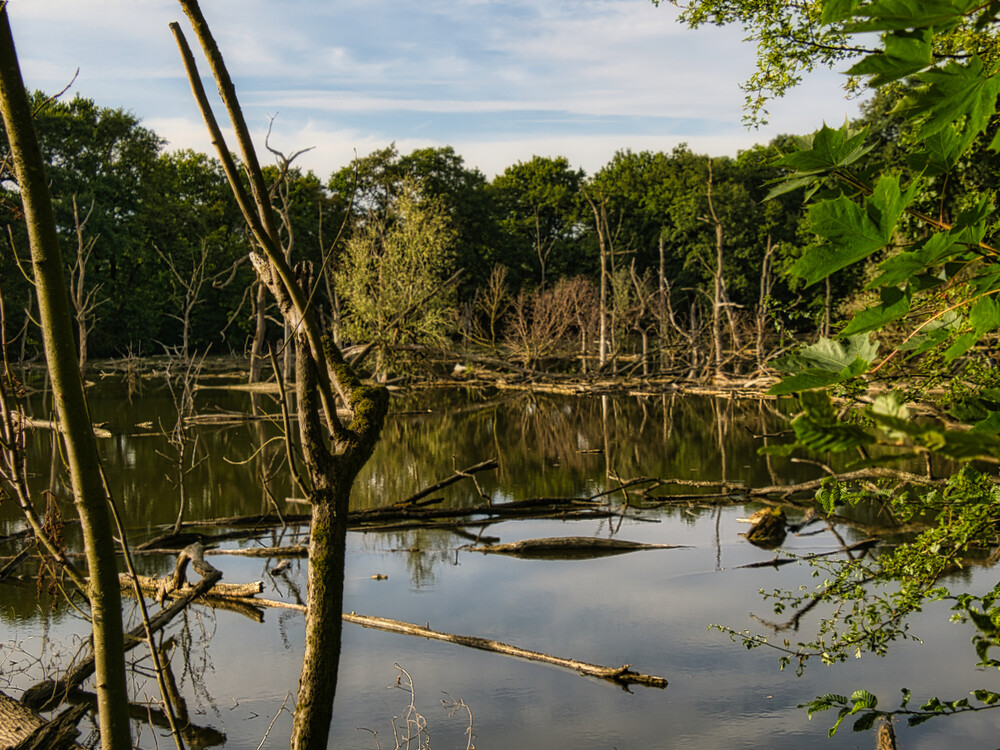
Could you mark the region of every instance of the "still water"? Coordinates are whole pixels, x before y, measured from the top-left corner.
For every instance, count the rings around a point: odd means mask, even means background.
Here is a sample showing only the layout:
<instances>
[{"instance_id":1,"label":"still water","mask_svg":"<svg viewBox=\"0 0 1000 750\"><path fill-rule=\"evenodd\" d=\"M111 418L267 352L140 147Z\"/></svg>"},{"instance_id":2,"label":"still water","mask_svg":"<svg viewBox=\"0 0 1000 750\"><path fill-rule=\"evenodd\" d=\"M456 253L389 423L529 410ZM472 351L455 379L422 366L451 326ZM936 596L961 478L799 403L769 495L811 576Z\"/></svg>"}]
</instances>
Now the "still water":
<instances>
[{"instance_id":1,"label":"still water","mask_svg":"<svg viewBox=\"0 0 1000 750\"><path fill-rule=\"evenodd\" d=\"M802 676L777 669L778 652L765 648L749 651L708 626L712 623L769 634L756 618L778 620L758 591L817 585L810 567L740 568L775 556L743 540L739 520L756 508L693 501L680 507L644 507L633 490L625 508L621 492L613 497L617 517L581 520L535 519L466 527L353 532L348 537L345 609L412 622L453 633L480 636L567 658L659 675L670 681L666 689L620 687L550 666L346 624L330 748L394 748L393 721L401 725L411 696L396 686L397 663L413 678L415 707L426 720L432 748L466 748L470 713L477 748L803 748L873 748L872 732L851 734L849 722L831 740L832 711L809 718L798 705L822 693L874 692L886 710L898 706L901 687L913 689L915 704L933 695L956 700L975 688L1000 689L997 672L976 671L969 626L949 623L946 606L932 606L912 620L912 632L923 641L899 643L885 659L867 655L833 667L810 661ZM818 477L816 466L757 455L764 436L780 432L788 405L765 401L669 394L566 397L497 390L487 392L433 389L397 393L379 448L355 487L354 508L392 505L465 466L496 456L500 470L478 475L479 489L495 502L540 497L587 497L635 477L741 481L759 487ZM169 629L176 642L172 667L194 724L224 733L226 748L287 747L302 650L303 615L295 611L267 610L261 623L232 612L195 608ZM190 428L194 457L185 478L187 520L273 511L303 512L280 461L284 454L271 421L230 418L251 412L252 397L266 414L278 413L272 398L231 390L223 377L203 380L194 400L199 419ZM148 379L131 397L124 381L105 377L90 389L92 417L111 433L100 445L134 545L153 536L177 517L176 453L162 435L177 421L174 403L160 380ZM39 606L34 585L0 585L0 688L16 695L47 670L71 657L88 627L71 608ZM530 560L471 552L468 535L481 533L506 542L542 537L590 535L681 547L584 560ZM995 747L996 715L987 712L895 729L901 748ZM283 577L268 574L277 561L219 555L210 559L231 583L264 580L266 597L294 602L305 590L305 560L294 560ZM46 431L32 433L32 483L65 499ZM786 538L782 548L803 554L837 549L841 542L830 531ZM227 547L303 543L303 527L291 527ZM454 506L481 503L477 488L468 480L435 494ZM132 671L137 703L157 697L146 658ZM173 746L163 730L141 724L135 730L142 748ZM964 590L986 591L995 583L993 570L966 571ZM162 573L172 568L173 558L139 557L141 572ZM810 640L815 621L805 617L798 632L782 632L773 639ZM16 512L3 506L0 534L21 528ZM842 525L834 530L848 544L867 535ZM44 417L45 402L39 393L31 408Z\"/></svg>"}]
</instances>

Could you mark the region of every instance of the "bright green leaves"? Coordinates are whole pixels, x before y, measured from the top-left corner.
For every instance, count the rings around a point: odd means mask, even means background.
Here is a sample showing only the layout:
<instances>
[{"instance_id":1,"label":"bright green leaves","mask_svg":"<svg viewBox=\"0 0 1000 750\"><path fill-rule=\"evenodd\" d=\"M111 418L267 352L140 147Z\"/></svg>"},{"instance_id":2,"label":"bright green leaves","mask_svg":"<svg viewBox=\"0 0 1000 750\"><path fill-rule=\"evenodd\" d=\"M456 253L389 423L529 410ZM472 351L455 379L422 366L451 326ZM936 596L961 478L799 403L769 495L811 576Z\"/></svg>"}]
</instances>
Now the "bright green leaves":
<instances>
[{"instance_id":1,"label":"bright green leaves","mask_svg":"<svg viewBox=\"0 0 1000 750\"><path fill-rule=\"evenodd\" d=\"M822 201L810 207L809 216L813 232L827 242L812 249L798 260L791 270L809 283L814 283L845 267L868 257L892 243L896 223L917 192L917 182L912 183L906 191L901 190L898 177L893 175L882 175L870 196L865 197L863 204L843 195L831 200Z\"/></svg>"},{"instance_id":2,"label":"bright green leaves","mask_svg":"<svg viewBox=\"0 0 1000 750\"><path fill-rule=\"evenodd\" d=\"M837 721L828 732L830 737L834 736L845 718L859 713L863 713L853 726L853 731L866 731L872 727L875 720L882 714L877 711L878 699L874 694L862 689L854 691L849 698L842 695L830 693L818 697L809 703L798 706L807 709L810 719L814 713L834 708L839 708Z\"/></svg>"},{"instance_id":3,"label":"bright green leaves","mask_svg":"<svg viewBox=\"0 0 1000 750\"><path fill-rule=\"evenodd\" d=\"M903 289L891 286L880 289L880 303L855 315L843 332L847 336L877 330L892 322L905 317L910 311L912 295L908 286Z\"/></svg>"},{"instance_id":4,"label":"bright green leaves","mask_svg":"<svg viewBox=\"0 0 1000 750\"><path fill-rule=\"evenodd\" d=\"M907 31L883 35L884 52L867 56L849 69L848 74L853 75L871 76L870 85L876 87L901 79L923 70L933 63L931 41L933 32L929 29L920 29L912 32Z\"/></svg>"},{"instance_id":5,"label":"bright green leaves","mask_svg":"<svg viewBox=\"0 0 1000 750\"><path fill-rule=\"evenodd\" d=\"M774 363L777 368L791 374L770 389L773 395L784 395L837 384L866 372L877 356L878 342L870 342L867 335L849 336L845 343L822 338L815 344L805 347L797 353L781 358Z\"/></svg>"},{"instance_id":6,"label":"bright green leaves","mask_svg":"<svg viewBox=\"0 0 1000 750\"><path fill-rule=\"evenodd\" d=\"M865 145L868 134L867 128L853 133L846 124L842 127L834 129L825 125L818 131L811 135L798 139L798 150L783 156L775 162L776 166L791 170L788 176L776 182L768 196L768 200L801 187L810 186L837 170L843 170L855 163L872 149L874 145Z\"/></svg>"},{"instance_id":7,"label":"bright green leaves","mask_svg":"<svg viewBox=\"0 0 1000 750\"><path fill-rule=\"evenodd\" d=\"M932 69L919 74L917 78L924 84L910 101L911 106L917 108L923 120L918 136L925 139L954 123L964 123L965 129L978 133L984 130L996 110L997 97L1000 93L1000 76L986 73L982 60L976 55L964 63L952 61L941 67Z\"/></svg>"},{"instance_id":8,"label":"bright green leaves","mask_svg":"<svg viewBox=\"0 0 1000 750\"><path fill-rule=\"evenodd\" d=\"M855 10L855 15L868 19L848 26L851 32L880 31L933 28L938 33L956 28L966 16L982 6L981 0L878 0Z\"/></svg>"}]
</instances>

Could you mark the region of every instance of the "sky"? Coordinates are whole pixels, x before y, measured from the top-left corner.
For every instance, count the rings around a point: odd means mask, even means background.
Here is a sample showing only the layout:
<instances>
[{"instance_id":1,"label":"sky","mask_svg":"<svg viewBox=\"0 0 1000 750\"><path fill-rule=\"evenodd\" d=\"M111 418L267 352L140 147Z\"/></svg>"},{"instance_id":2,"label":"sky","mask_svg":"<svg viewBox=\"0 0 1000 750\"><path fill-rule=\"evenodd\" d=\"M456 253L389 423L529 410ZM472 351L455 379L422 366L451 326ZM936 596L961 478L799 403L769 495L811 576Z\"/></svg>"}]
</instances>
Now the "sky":
<instances>
[{"instance_id":1,"label":"sky","mask_svg":"<svg viewBox=\"0 0 1000 750\"><path fill-rule=\"evenodd\" d=\"M744 94L738 85L754 71L754 50L739 27L687 29L676 22L677 9L665 2L658 7L646 0L202 0L201 5L225 58L259 151L271 122L270 145L287 154L309 147L294 163L325 178L354 158L394 143L402 154L424 146L449 146L489 178L511 165L537 156L566 156L572 165L593 175L620 149L666 151L686 142L694 152L729 156L781 133L804 133L857 116L857 102L844 99L841 74L828 70L812 74L796 90L770 107L770 124L754 131L742 123ZM26 87L55 93L75 79L66 96L78 94L103 106L126 109L168 141L167 149L212 150L187 83L168 22L179 20L193 48L197 43L176 1L167 0L9 0L8 9ZM209 68L199 60L203 78Z\"/></svg>"}]
</instances>

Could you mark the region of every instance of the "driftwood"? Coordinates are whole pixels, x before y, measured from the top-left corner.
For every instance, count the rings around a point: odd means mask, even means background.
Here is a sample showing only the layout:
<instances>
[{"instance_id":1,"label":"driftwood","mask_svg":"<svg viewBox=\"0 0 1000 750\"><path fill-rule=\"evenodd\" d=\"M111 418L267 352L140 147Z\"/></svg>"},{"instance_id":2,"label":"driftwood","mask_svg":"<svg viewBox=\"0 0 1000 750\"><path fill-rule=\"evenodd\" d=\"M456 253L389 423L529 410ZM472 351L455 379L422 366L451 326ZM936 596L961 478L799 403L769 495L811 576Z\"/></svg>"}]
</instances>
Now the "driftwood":
<instances>
[{"instance_id":1,"label":"driftwood","mask_svg":"<svg viewBox=\"0 0 1000 750\"><path fill-rule=\"evenodd\" d=\"M298 545L292 546L266 547L258 547L235 549L219 549L209 550L206 554L213 555L225 555L255 557L304 557L308 555L308 546Z\"/></svg>"},{"instance_id":2,"label":"driftwood","mask_svg":"<svg viewBox=\"0 0 1000 750\"><path fill-rule=\"evenodd\" d=\"M74 741L79 732L75 726L86 711L86 706L75 706L68 709L50 721L46 721L25 705L0 691L0 747L15 750L62 750L66 748L79 748Z\"/></svg>"},{"instance_id":3,"label":"driftwood","mask_svg":"<svg viewBox=\"0 0 1000 750\"><path fill-rule=\"evenodd\" d=\"M528 558L563 559L582 559L622 554L643 550L680 548L685 545L649 544L625 540L590 537L557 537L551 538L530 539L511 543L472 547L470 551L500 554Z\"/></svg>"},{"instance_id":4,"label":"driftwood","mask_svg":"<svg viewBox=\"0 0 1000 750\"><path fill-rule=\"evenodd\" d=\"M26 415L21 412L14 410L11 415L15 422L15 426L21 429L28 428L45 429L60 432L60 427L57 422L50 420L37 419ZM107 439L112 437L112 433L106 429L97 425L92 425L95 438Z\"/></svg>"},{"instance_id":5,"label":"driftwood","mask_svg":"<svg viewBox=\"0 0 1000 750\"><path fill-rule=\"evenodd\" d=\"M182 596L149 620L148 633L158 632L180 613L195 599L211 589L223 574L204 560L204 550L199 543L184 549L178 557L177 566L172 580L173 588L184 586L188 562L203 577L197 585L189 588ZM60 704L68 693L95 672L95 659L92 655L73 667L59 680L47 680L37 684L25 691L22 701L25 705L36 710L46 710ZM141 624L126 634L125 647L126 652L147 640L147 624Z\"/></svg>"},{"instance_id":6,"label":"driftwood","mask_svg":"<svg viewBox=\"0 0 1000 750\"><path fill-rule=\"evenodd\" d=\"M493 640L479 637L446 633L434 630L429 627L401 621L352 613L343 615L344 621L363 626L402 634L438 640L501 654L549 664L573 670L585 675L607 680L622 685L637 684L652 687L665 688L668 684L665 678L635 672L630 669L628 664L615 668L608 667L562 658L539 652L527 650L519 647Z\"/></svg>"},{"instance_id":7,"label":"driftwood","mask_svg":"<svg viewBox=\"0 0 1000 750\"><path fill-rule=\"evenodd\" d=\"M140 587L143 592L159 600L166 596L172 599L178 599L188 594L193 588L188 584L173 588L173 576L165 577L155 577L138 575L137 579ZM242 584L217 583L203 595L207 598L222 597L250 597L263 592L263 581L257 581L252 583ZM128 594L135 593L132 579L128 574L119 574L119 580L122 592Z\"/></svg>"}]
</instances>

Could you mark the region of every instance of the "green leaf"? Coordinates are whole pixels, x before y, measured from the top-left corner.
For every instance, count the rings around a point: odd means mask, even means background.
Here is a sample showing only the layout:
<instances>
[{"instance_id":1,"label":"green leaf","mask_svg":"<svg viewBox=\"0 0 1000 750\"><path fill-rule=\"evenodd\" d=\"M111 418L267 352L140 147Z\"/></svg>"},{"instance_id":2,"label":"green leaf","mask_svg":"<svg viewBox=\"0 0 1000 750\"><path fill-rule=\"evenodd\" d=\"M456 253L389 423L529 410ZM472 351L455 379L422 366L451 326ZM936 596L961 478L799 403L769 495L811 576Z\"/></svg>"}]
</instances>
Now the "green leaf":
<instances>
[{"instance_id":1,"label":"green leaf","mask_svg":"<svg viewBox=\"0 0 1000 750\"><path fill-rule=\"evenodd\" d=\"M983 131L996 110L996 102L1000 89L1000 77L987 75L981 59L976 55L964 64L952 60L944 66L923 72L916 77L927 85L916 95L915 104L926 116L918 134L919 138L925 138L939 131L952 123L965 119L964 127L975 134Z\"/></svg>"},{"instance_id":2,"label":"green leaf","mask_svg":"<svg viewBox=\"0 0 1000 750\"><path fill-rule=\"evenodd\" d=\"M922 172L928 176L935 176L947 173L956 167L960 159L976 137L977 133L971 129L967 129L956 123L952 123L923 140L925 151L914 153L907 157L907 164L915 171Z\"/></svg>"},{"instance_id":3,"label":"green leaf","mask_svg":"<svg viewBox=\"0 0 1000 750\"><path fill-rule=\"evenodd\" d=\"M842 333L848 335L869 332L880 328L890 322L903 317L910 311L911 300L912 296L908 288L900 289L894 286L889 286L881 289L880 295L881 299L880 304L863 311L857 312Z\"/></svg>"},{"instance_id":4,"label":"green leaf","mask_svg":"<svg viewBox=\"0 0 1000 750\"><path fill-rule=\"evenodd\" d=\"M874 146L865 145L868 133L867 127L852 134L846 123L841 128L831 128L824 124L822 128L811 135L799 139L800 149L784 156L775 162L776 166L794 170L799 173L814 174L831 171L836 168L849 166L871 150Z\"/></svg>"},{"instance_id":5,"label":"green leaf","mask_svg":"<svg viewBox=\"0 0 1000 750\"><path fill-rule=\"evenodd\" d=\"M804 278L808 284L814 283L847 266L862 260L889 244L898 219L915 194L918 186L915 180L906 192L901 192L898 177L891 175L883 175L863 205L845 196L817 203L810 207L809 214L812 231L829 242L811 248L791 267L791 272Z\"/></svg>"},{"instance_id":6,"label":"green leaf","mask_svg":"<svg viewBox=\"0 0 1000 750\"><path fill-rule=\"evenodd\" d=\"M805 391L798 397L805 411L791 422L798 443L811 450L841 452L873 443L875 438L856 425L838 422L829 394L824 391Z\"/></svg>"},{"instance_id":7,"label":"green leaf","mask_svg":"<svg viewBox=\"0 0 1000 750\"><path fill-rule=\"evenodd\" d=\"M869 85L874 88L911 75L928 67L933 63L931 44L933 33L930 27L913 31L897 31L883 35L883 52L866 56L847 71L849 75L872 76Z\"/></svg>"},{"instance_id":8,"label":"green leaf","mask_svg":"<svg viewBox=\"0 0 1000 750\"><path fill-rule=\"evenodd\" d=\"M848 337L844 343L822 337L816 344L802 348L799 352L776 360L775 368L791 374L772 387L769 392L774 395L785 395L833 385L864 373L876 358L879 344L871 341L866 333Z\"/></svg>"},{"instance_id":9,"label":"green leaf","mask_svg":"<svg viewBox=\"0 0 1000 750\"><path fill-rule=\"evenodd\" d=\"M944 357L946 362L951 362L957 357L962 355L975 345L979 341L979 336L974 332L968 332L958 337L944 352Z\"/></svg>"},{"instance_id":10,"label":"green leaf","mask_svg":"<svg viewBox=\"0 0 1000 750\"><path fill-rule=\"evenodd\" d=\"M1000 693L993 692L985 689L977 689L971 693L979 701L987 705L993 705L1000 701Z\"/></svg>"},{"instance_id":11,"label":"green leaf","mask_svg":"<svg viewBox=\"0 0 1000 750\"><path fill-rule=\"evenodd\" d=\"M878 700L876 696L865 689L860 689L853 692L850 699L853 704L851 711L852 714L863 709L873 709L877 706Z\"/></svg>"},{"instance_id":12,"label":"green leaf","mask_svg":"<svg viewBox=\"0 0 1000 750\"><path fill-rule=\"evenodd\" d=\"M990 411L987 417L975 423L971 429L974 432L978 432L995 435L1000 435L1000 411Z\"/></svg>"},{"instance_id":13,"label":"green leaf","mask_svg":"<svg viewBox=\"0 0 1000 750\"><path fill-rule=\"evenodd\" d=\"M934 27L935 31L950 30L961 23L964 16L983 4L978 0L878 0L857 10L856 15L868 17L869 21L848 25L847 30L853 32L895 30Z\"/></svg>"},{"instance_id":14,"label":"green leaf","mask_svg":"<svg viewBox=\"0 0 1000 750\"><path fill-rule=\"evenodd\" d=\"M982 297L976 302L971 311L969 317L972 324L975 330L975 334L980 337L1000 326L1000 307L998 307L995 297Z\"/></svg>"},{"instance_id":15,"label":"green leaf","mask_svg":"<svg viewBox=\"0 0 1000 750\"><path fill-rule=\"evenodd\" d=\"M853 732L861 732L870 730L874 724L875 720L879 717L880 714L876 712L869 712L858 718L854 723L852 729Z\"/></svg>"},{"instance_id":16,"label":"green leaf","mask_svg":"<svg viewBox=\"0 0 1000 750\"><path fill-rule=\"evenodd\" d=\"M887 259L880 264L881 275L870 284L868 288L874 288L887 285L894 286L908 280L913 276L940 265L958 252L964 252L964 245L958 244L950 232L940 232L933 235L917 250L902 252Z\"/></svg>"},{"instance_id":17,"label":"green leaf","mask_svg":"<svg viewBox=\"0 0 1000 750\"><path fill-rule=\"evenodd\" d=\"M821 24L828 25L850 18L859 4L859 0L825 0L822 6Z\"/></svg>"},{"instance_id":18,"label":"green leaf","mask_svg":"<svg viewBox=\"0 0 1000 750\"><path fill-rule=\"evenodd\" d=\"M805 369L817 369L838 372L854 363L859 358L869 363L873 362L878 353L879 341L872 341L867 334L851 335L843 342L822 337L814 344L804 347L796 353L777 359L774 364L779 370L792 373Z\"/></svg>"}]
</instances>

